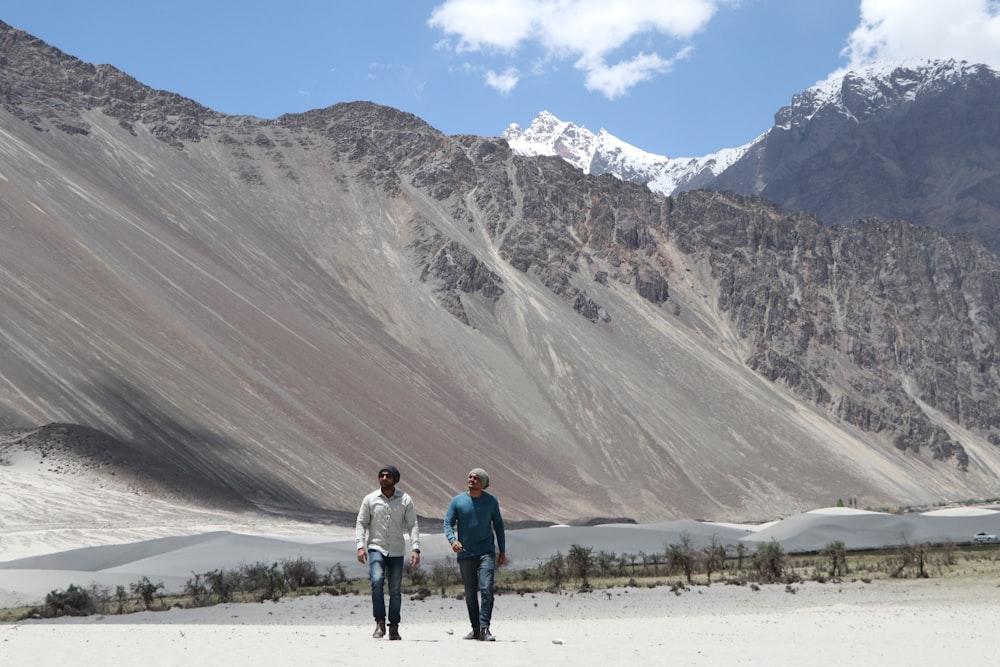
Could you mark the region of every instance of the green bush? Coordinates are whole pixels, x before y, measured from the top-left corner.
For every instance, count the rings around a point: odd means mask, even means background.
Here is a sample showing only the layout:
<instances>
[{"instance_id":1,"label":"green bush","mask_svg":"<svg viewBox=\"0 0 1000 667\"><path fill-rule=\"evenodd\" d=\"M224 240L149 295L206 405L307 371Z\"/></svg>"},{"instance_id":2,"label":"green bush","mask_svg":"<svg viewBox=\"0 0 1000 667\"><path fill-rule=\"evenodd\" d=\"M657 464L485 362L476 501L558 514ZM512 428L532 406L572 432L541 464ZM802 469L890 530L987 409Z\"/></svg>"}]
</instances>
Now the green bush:
<instances>
[{"instance_id":1,"label":"green bush","mask_svg":"<svg viewBox=\"0 0 1000 667\"><path fill-rule=\"evenodd\" d=\"M143 576L140 580L130 585L131 592L143 602L146 610L151 610L154 600L159 597L158 593L164 588L164 584L161 582L154 584L147 577Z\"/></svg>"},{"instance_id":2,"label":"green bush","mask_svg":"<svg viewBox=\"0 0 1000 667\"><path fill-rule=\"evenodd\" d=\"M269 566L261 562L248 565L242 565L240 573L240 580L244 591L253 594L258 603L267 600L277 601L288 591L288 584L282 571L278 569L278 564L274 563Z\"/></svg>"},{"instance_id":3,"label":"green bush","mask_svg":"<svg viewBox=\"0 0 1000 667\"><path fill-rule=\"evenodd\" d=\"M842 576L848 573L847 555L845 542L838 540L828 544L825 548L822 553L828 564L828 568L829 576L834 577Z\"/></svg>"},{"instance_id":4,"label":"green bush","mask_svg":"<svg viewBox=\"0 0 1000 667\"><path fill-rule=\"evenodd\" d=\"M568 555L566 559L566 564L569 576L579 579L581 582L581 588L585 589L590 588L589 575L594 562L592 554L592 548L575 544L570 547Z\"/></svg>"},{"instance_id":5,"label":"green bush","mask_svg":"<svg viewBox=\"0 0 1000 667\"><path fill-rule=\"evenodd\" d=\"M87 590L72 583L66 590L54 590L47 595L45 601L45 616L54 617L69 615L74 616L85 616L96 611L93 598Z\"/></svg>"},{"instance_id":6,"label":"green bush","mask_svg":"<svg viewBox=\"0 0 1000 667\"><path fill-rule=\"evenodd\" d=\"M320 577L314 563L310 560L301 557L294 560L287 560L283 561L282 568L283 574L288 586L289 590L295 591L302 587L314 587L320 585Z\"/></svg>"},{"instance_id":7,"label":"green bush","mask_svg":"<svg viewBox=\"0 0 1000 667\"><path fill-rule=\"evenodd\" d=\"M778 542L772 539L773 541L759 545L752 558L754 568L760 580L765 583L774 583L782 578L786 562L786 556L784 550Z\"/></svg>"},{"instance_id":8,"label":"green bush","mask_svg":"<svg viewBox=\"0 0 1000 667\"><path fill-rule=\"evenodd\" d=\"M221 570L214 570L203 575L212 593L220 603L227 603L232 601L234 595L239 589L240 578L237 572Z\"/></svg>"}]
</instances>

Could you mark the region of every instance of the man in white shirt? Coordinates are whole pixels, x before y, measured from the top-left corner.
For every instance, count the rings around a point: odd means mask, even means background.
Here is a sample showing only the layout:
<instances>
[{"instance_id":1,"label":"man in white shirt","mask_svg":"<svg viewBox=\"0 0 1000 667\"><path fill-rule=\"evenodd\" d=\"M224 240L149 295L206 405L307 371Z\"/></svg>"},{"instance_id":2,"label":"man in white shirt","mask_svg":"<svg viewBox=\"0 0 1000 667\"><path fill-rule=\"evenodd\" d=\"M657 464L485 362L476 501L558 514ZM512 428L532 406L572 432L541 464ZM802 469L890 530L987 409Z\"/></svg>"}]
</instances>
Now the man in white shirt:
<instances>
[{"instance_id":1,"label":"man in white shirt","mask_svg":"<svg viewBox=\"0 0 1000 667\"><path fill-rule=\"evenodd\" d=\"M388 631L390 640L401 640L398 630L401 608L401 588L404 565L405 535L409 531L411 547L410 565L416 567L420 560L419 529L415 507L409 495L395 488L401 476L396 467L390 465L380 468L378 476L380 489L365 496L358 514L356 525L357 558L360 563L369 565L373 611L376 627L372 637L381 639L386 633L386 612L384 589L387 581L389 590Z\"/></svg>"}]
</instances>

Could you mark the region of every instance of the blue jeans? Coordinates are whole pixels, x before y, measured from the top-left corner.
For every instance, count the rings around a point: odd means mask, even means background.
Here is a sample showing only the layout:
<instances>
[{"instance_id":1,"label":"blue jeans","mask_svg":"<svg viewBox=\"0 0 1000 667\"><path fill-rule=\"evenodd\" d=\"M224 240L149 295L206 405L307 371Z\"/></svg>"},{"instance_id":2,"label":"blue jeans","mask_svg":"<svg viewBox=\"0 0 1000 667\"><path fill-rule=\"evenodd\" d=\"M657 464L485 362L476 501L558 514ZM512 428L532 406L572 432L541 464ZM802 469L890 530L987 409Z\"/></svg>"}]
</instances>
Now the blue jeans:
<instances>
[{"instance_id":1,"label":"blue jeans","mask_svg":"<svg viewBox=\"0 0 1000 667\"><path fill-rule=\"evenodd\" d=\"M389 602L388 621L390 625L396 625L400 623L401 600L401 585L404 566L404 556L388 557L376 550L368 550L368 558L374 620L386 619L386 612L384 596L384 584L388 579Z\"/></svg>"},{"instance_id":2,"label":"blue jeans","mask_svg":"<svg viewBox=\"0 0 1000 667\"><path fill-rule=\"evenodd\" d=\"M494 601L494 589L495 551L477 556L458 558L458 563L463 584L465 599L471 625L475 629L489 626L491 619Z\"/></svg>"}]
</instances>

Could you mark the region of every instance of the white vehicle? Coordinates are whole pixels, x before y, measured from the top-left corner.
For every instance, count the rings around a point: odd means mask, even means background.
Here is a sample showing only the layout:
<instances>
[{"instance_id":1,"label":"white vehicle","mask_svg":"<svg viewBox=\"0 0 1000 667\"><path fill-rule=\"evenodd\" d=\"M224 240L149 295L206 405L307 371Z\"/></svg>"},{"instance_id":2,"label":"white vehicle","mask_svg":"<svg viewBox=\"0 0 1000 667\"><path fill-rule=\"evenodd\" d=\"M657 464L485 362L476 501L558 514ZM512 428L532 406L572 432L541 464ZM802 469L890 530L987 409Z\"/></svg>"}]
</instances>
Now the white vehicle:
<instances>
[{"instance_id":1,"label":"white vehicle","mask_svg":"<svg viewBox=\"0 0 1000 667\"><path fill-rule=\"evenodd\" d=\"M1000 542L997 535L993 534L989 534L985 532L977 532L973 537L973 543L996 543Z\"/></svg>"}]
</instances>

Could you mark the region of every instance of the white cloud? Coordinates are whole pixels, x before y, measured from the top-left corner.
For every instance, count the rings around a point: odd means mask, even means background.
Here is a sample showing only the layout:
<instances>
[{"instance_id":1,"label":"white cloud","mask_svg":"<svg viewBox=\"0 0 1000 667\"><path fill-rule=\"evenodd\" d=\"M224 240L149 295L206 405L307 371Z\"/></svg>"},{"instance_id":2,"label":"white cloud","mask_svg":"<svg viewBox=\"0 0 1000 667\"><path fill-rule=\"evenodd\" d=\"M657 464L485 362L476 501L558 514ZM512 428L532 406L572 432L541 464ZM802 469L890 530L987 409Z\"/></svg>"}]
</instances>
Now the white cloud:
<instances>
[{"instance_id":1,"label":"white cloud","mask_svg":"<svg viewBox=\"0 0 1000 667\"><path fill-rule=\"evenodd\" d=\"M641 53L628 61L623 61L611 66L600 64L594 64L586 69L586 89L598 91L609 99L615 99L627 93L634 85L652 78L659 74L667 73L673 69L673 63L686 57L692 50L688 47L679 52L672 60L666 60L655 54L647 54Z\"/></svg>"},{"instance_id":2,"label":"white cloud","mask_svg":"<svg viewBox=\"0 0 1000 667\"><path fill-rule=\"evenodd\" d=\"M500 73L490 70L487 71L485 77L486 84L503 94L508 94L518 83L520 76L518 70L512 66Z\"/></svg>"},{"instance_id":3,"label":"white cloud","mask_svg":"<svg viewBox=\"0 0 1000 667\"><path fill-rule=\"evenodd\" d=\"M850 60L847 69L856 69L877 61L899 61L915 59L954 59L986 64L996 67L1000 66L1000 0L862 0L860 4L861 22L852 33L842 54Z\"/></svg>"},{"instance_id":4,"label":"white cloud","mask_svg":"<svg viewBox=\"0 0 1000 667\"><path fill-rule=\"evenodd\" d=\"M567 58L575 60L575 67L584 72L586 88L598 91L612 99L626 93L637 84L669 71L676 60L686 54L686 48L671 58L630 48L630 44L639 36L659 35L672 40L686 40L704 28L721 4L732 4L738 0L547 0L446 0L434 9L428 23L453 38L452 47L459 53L478 52L488 55L496 52L515 58L520 50L539 47L550 60ZM510 92L521 74L509 77L509 69L500 75L490 71L486 83L503 92Z\"/></svg>"}]
</instances>

